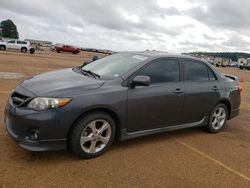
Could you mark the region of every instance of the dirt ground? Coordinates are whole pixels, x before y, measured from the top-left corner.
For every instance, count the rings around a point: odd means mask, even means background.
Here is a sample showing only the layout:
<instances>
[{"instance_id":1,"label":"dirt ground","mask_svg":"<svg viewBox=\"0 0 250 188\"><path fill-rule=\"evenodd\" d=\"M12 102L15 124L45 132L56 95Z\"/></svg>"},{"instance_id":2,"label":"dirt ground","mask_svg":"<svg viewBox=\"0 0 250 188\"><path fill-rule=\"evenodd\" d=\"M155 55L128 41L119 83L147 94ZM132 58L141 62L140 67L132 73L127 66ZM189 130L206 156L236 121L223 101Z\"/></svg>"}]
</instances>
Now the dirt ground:
<instances>
[{"instance_id":1,"label":"dirt ground","mask_svg":"<svg viewBox=\"0 0 250 188\"><path fill-rule=\"evenodd\" d=\"M4 126L4 107L12 89L22 80L30 76L49 71L80 65L83 61L92 57L92 53L86 53L82 52L78 55L66 54L59 54L51 52L43 52L32 55L28 54L22 54L18 52L0 52L0 72L16 72L24 75L24 77L19 79L0 79L0 188L5 187L108 187L235 187L250 187L250 72L229 68L219 69L223 72L239 76L244 82L241 84L243 88L241 110L238 117L229 121L223 132L216 134L209 134L198 128L165 133L134 139L113 145L105 154L98 158L90 160L80 160L67 151L35 153L28 152L20 148L8 135Z\"/></svg>"}]
</instances>

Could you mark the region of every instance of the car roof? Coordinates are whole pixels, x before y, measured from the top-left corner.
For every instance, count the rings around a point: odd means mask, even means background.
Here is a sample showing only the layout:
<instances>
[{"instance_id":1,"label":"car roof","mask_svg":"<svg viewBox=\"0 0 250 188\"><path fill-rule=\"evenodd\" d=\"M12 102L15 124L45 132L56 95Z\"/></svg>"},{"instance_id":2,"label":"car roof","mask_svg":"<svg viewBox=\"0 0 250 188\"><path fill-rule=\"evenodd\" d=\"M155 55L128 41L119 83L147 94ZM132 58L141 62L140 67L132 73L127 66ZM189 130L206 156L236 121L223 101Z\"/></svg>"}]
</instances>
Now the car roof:
<instances>
[{"instance_id":1,"label":"car roof","mask_svg":"<svg viewBox=\"0 0 250 188\"><path fill-rule=\"evenodd\" d=\"M180 58L189 59L201 61L205 62L204 61L203 59L202 61L202 59L187 55L177 54L170 53L161 51L129 51L124 53L128 53L138 55L146 56L152 58L159 58L163 57L174 58Z\"/></svg>"}]
</instances>

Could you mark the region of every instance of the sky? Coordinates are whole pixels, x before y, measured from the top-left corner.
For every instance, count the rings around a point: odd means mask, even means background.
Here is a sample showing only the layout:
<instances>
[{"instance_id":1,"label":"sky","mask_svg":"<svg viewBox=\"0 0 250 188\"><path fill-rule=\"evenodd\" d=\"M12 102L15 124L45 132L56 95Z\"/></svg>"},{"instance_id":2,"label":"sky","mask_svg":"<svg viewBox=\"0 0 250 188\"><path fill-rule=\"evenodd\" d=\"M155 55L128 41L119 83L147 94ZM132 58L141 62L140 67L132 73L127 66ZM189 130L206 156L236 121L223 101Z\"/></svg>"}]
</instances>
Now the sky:
<instances>
[{"instance_id":1,"label":"sky","mask_svg":"<svg viewBox=\"0 0 250 188\"><path fill-rule=\"evenodd\" d=\"M113 51L156 50L177 53L197 51L221 51L228 52L235 51L250 52L250 0L104 0L13 0L0 0L0 21L7 19L11 19L17 26L20 38L24 39L28 38L42 40L48 40L54 43L62 43L83 47L115 50Z\"/></svg>"}]
</instances>

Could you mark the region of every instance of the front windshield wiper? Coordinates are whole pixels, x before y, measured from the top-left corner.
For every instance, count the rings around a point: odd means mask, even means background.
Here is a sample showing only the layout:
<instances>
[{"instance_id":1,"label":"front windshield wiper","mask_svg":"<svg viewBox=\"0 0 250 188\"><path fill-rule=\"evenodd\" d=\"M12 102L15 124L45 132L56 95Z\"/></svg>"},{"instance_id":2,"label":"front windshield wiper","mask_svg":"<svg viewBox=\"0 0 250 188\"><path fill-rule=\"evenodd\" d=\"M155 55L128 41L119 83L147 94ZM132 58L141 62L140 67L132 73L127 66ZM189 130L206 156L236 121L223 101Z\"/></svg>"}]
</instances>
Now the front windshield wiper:
<instances>
[{"instance_id":1,"label":"front windshield wiper","mask_svg":"<svg viewBox=\"0 0 250 188\"><path fill-rule=\"evenodd\" d=\"M94 71L88 70L87 70L80 68L80 70L83 74L87 74L86 73L94 77L95 78L100 78L100 75L93 72Z\"/></svg>"}]
</instances>

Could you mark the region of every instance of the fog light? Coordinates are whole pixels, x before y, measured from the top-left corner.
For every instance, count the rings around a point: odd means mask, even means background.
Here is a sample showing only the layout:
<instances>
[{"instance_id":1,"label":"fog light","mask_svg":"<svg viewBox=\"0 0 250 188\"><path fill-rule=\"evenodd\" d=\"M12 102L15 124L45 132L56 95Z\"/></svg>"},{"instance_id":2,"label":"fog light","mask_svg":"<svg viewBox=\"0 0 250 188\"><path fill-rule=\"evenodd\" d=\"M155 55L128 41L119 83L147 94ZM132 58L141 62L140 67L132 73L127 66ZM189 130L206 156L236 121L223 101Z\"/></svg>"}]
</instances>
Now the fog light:
<instances>
[{"instance_id":1,"label":"fog light","mask_svg":"<svg viewBox=\"0 0 250 188\"><path fill-rule=\"evenodd\" d=\"M39 131L36 129L32 129L34 130L31 130L28 136L28 139L32 141L37 141L39 138Z\"/></svg>"}]
</instances>

